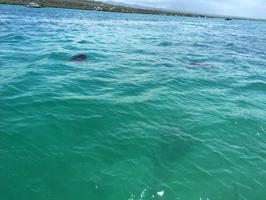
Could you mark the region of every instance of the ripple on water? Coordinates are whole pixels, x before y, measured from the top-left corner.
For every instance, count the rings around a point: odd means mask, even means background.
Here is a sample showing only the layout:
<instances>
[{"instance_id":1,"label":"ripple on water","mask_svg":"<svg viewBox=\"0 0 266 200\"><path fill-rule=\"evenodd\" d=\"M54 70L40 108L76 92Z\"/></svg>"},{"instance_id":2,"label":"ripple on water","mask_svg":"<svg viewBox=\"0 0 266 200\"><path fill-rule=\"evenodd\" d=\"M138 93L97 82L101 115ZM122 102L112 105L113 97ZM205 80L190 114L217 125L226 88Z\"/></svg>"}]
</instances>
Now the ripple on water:
<instances>
[{"instance_id":1,"label":"ripple on water","mask_svg":"<svg viewBox=\"0 0 266 200\"><path fill-rule=\"evenodd\" d=\"M203 199L262 199L266 196L265 167L266 162L265 135L266 70L263 55L265 35L265 22L234 20L229 23L221 19L207 19L84 11L48 8L38 10L15 6L0 5L0 103L0 160L0 190L2 199L12 199L17 192L23 199L59 198L72 199ZM88 58L88 62L69 62L71 56L85 54Z\"/></svg>"}]
</instances>

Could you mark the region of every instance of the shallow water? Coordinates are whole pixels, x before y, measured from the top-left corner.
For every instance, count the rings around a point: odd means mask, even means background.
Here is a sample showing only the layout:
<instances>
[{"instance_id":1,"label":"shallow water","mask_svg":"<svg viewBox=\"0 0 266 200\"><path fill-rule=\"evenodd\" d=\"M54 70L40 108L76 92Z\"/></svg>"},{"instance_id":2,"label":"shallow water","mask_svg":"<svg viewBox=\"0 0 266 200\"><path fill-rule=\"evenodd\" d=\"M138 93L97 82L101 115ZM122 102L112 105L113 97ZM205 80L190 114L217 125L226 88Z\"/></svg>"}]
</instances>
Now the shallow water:
<instances>
[{"instance_id":1,"label":"shallow water","mask_svg":"<svg viewBox=\"0 0 266 200\"><path fill-rule=\"evenodd\" d=\"M224 20L97 12L47 8L39 9L31 9L18 6L0 5L0 181L0 198L4 200L83 200L87 199L104 200L138 200L154 199L177 200L263 200L266 196L266 40L266 23L257 21ZM69 62L70 57L81 53L88 55L88 62Z\"/></svg>"}]
</instances>

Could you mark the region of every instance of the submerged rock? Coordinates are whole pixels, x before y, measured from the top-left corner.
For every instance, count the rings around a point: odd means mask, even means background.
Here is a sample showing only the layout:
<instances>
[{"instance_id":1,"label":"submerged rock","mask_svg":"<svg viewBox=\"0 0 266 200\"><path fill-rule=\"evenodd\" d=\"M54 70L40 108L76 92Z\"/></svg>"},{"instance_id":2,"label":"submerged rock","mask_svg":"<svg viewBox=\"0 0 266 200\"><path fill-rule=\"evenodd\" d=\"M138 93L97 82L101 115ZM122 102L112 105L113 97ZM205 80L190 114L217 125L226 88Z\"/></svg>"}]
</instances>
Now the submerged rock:
<instances>
[{"instance_id":1,"label":"submerged rock","mask_svg":"<svg viewBox=\"0 0 266 200\"><path fill-rule=\"evenodd\" d=\"M87 56L84 54L80 54L73 56L71 59L71 61L86 61L87 60Z\"/></svg>"}]
</instances>

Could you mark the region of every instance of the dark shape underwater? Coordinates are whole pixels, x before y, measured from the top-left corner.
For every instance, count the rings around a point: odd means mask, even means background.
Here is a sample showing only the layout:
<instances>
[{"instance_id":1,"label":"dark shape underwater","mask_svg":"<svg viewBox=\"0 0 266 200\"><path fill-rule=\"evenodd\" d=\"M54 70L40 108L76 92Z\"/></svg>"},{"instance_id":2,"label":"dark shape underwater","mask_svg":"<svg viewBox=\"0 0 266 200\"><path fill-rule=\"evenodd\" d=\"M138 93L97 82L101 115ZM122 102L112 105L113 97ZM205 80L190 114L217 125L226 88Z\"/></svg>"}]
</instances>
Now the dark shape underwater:
<instances>
[{"instance_id":1,"label":"dark shape underwater","mask_svg":"<svg viewBox=\"0 0 266 200\"><path fill-rule=\"evenodd\" d=\"M84 54L79 54L74 56L69 60L74 61L87 61L87 56Z\"/></svg>"}]
</instances>

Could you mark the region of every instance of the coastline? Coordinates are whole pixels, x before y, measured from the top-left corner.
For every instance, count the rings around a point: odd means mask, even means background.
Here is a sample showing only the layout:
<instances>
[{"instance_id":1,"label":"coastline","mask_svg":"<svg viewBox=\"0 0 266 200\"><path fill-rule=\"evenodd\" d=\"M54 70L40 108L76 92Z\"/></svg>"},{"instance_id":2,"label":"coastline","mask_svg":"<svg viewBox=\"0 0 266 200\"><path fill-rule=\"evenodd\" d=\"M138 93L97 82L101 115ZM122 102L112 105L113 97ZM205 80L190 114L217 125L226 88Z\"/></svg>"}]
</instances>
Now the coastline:
<instances>
[{"instance_id":1,"label":"coastline","mask_svg":"<svg viewBox=\"0 0 266 200\"><path fill-rule=\"evenodd\" d=\"M131 14L149 14L153 15L174 16L192 17L201 18L219 18L224 19L229 16L226 16L214 15L198 13L190 13L182 12L168 11L156 9L146 9L130 7L120 6L102 2L100 1L94 1L76 0L78 1L70 0L63 1L61 0L48 0L44 1L42 0L38 0L36 1L32 1L34 2L38 3L42 8L61 8L65 9L86 10L90 10L108 12L124 13ZM13 5L26 5L31 2L31 1L27 0L0 0L0 4ZM266 19L258 19L242 17L238 17L230 16L231 19L238 20L247 20L266 21Z\"/></svg>"},{"instance_id":2,"label":"coastline","mask_svg":"<svg viewBox=\"0 0 266 200\"><path fill-rule=\"evenodd\" d=\"M110 12L127 13L148 14L166 15L171 16L179 16L200 17L205 17L205 15L199 14L185 13L166 11L155 9L146 9L130 7L120 6L102 2L100 1L94 1L76 0L78 1L72 0L68 0L64 1L60 0L48 0L44 1L42 0L38 0L33 2L37 3L42 7L62 8L71 9L88 10L105 11ZM31 2L32 1L26 0L0 0L0 4L21 5L25 5ZM213 17L211 16L206 16L209 17Z\"/></svg>"}]
</instances>

